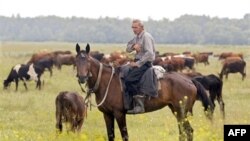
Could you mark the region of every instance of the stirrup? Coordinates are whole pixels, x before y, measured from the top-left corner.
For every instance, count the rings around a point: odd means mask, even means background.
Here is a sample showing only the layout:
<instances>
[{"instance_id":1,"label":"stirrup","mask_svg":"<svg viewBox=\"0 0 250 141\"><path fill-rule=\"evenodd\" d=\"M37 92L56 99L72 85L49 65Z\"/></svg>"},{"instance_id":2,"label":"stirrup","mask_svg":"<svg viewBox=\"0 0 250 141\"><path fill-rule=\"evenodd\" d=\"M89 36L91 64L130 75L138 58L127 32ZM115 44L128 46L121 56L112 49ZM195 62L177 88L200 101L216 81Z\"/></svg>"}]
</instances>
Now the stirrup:
<instances>
[{"instance_id":1,"label":"stirrup","mask_svg":"<svg viewBox=\"0 0 250 141\"><path fill-rule=\"evenodd\" d=\"M144 98L146 96L144 95L134 95L133 98Z\"/></svg>"},{"instance_id":2,"label":"stirrup","mask_svg":"<svg viewBox=\"0 0 250 141\"><path fill-rule=\"evenodd\" d=\"M127 113L128 114L138 114L146 112L145 111L145 109L140 106L135 106L132 110L128 110Z\"/></svg>"}]
</instances>

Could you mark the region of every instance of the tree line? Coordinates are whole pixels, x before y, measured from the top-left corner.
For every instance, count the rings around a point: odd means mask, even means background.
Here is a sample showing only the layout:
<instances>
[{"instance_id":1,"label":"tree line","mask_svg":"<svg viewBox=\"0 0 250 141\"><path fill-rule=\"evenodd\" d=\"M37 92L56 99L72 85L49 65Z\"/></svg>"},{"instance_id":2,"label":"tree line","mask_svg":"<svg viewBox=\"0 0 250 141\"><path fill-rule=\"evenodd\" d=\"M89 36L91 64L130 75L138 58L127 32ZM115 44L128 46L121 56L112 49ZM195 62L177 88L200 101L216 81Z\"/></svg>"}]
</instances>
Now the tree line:
<instances>
[{"instance_id":1,"label":"tree line","mask_svg":"<svg viewBox=\"0 0 250 141\"><path fill-rule=\"evenodd\" d=\"M54 16L42 16L31 18L25 18L18 15L16 16L8 17L0 16L0 41L55 41L78 42L108 43L125 43L133 37L133 33L131 27L131 23L132 19L128 18L122 19L106 17L100 17L99 19L95 19L75 17L65 18ZM157 43L174 44L218 44L241 45L250 45L250 14L245 14L242 19L232 19L204 16L188 15L184 15L172 21L165 18L161 20L153 20L149 18L145 23L145 29L153 35Z\"/></svg>"}]
</instances>

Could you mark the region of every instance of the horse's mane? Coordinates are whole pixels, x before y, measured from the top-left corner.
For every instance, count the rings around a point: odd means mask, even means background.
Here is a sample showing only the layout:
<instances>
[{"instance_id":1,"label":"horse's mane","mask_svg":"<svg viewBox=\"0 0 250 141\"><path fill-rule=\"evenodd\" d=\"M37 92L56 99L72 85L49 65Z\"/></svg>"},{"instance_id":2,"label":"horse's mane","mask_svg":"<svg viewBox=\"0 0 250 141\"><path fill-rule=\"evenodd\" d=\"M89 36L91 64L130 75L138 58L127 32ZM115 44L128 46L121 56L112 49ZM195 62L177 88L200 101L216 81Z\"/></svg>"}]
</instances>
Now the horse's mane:
<instances>
[{"instance_id":1,"label":"horse's mane","mask_svg":"<svg viewBox=\"0 0 250 141\"><path fill-rule=\"evenodd\" d=\"M89 56L95 63L98 63L103 64L104 69L105 68L111 68L111 70L113 66L109 65L111 64L105 64L103 63L91 56ZM118 73L119 75L120 69L119 68L121 67L114 67L115 69L115 74Z\"/></svg>"}]
</instances>

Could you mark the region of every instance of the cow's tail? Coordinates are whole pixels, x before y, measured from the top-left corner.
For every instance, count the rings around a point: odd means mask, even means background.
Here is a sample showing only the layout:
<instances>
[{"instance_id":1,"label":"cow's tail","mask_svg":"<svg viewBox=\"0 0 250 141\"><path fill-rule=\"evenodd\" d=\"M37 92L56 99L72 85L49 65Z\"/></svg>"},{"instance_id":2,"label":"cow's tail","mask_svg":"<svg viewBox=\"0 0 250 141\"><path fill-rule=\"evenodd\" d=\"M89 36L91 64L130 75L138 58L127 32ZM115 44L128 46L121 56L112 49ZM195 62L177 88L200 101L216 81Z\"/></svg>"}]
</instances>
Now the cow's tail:
<instances>
[{"instance_id":1,"label":"cow's tail","mask_svg":"<svg viewBox=\"0 0 250 141\"><path fill-rule=\"evenodd\" d=\"M246 62L244 61L243 60L244 64L244 76L246 76Z\"/></svg>"},{"instance_id":2,"label":"cow's tail","mask_svg":"<svg viewBox=\"0 0 250 141\"><path fill-rule=\"evenodd\" d=\"M214 108L215 107L210 98L207 94L207 93L204 87L197 81L193 79L192 80L192 81L196 87L197 89L197 99L201 101L204 108L205 114L211 121L212 119Z\"/></svg>"},{"instance_id":3,"label":"cow's tail","mask_svg":"<svg viewBox=\"0 0 250 141\"><path fill-rule=\"evenodd\" d=\"M56 129L60 132L62 132L63 127L62 124L62 120L63 106L63 102L62 104L63 100L63 97L66 92L65 90L64 92L60 92L58 96L57 95L55 103L56 107Z\"/></svg>"}]
</instances>

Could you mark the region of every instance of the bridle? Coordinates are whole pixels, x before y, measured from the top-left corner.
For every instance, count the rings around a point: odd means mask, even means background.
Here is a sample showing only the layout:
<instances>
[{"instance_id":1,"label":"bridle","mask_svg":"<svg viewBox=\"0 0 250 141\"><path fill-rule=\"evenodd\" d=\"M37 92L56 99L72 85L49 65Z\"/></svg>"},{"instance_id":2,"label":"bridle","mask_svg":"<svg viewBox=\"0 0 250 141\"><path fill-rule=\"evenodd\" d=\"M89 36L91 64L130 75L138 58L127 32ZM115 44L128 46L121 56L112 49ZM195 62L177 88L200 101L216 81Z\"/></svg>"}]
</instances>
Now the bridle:
<instances>
[{"instance_id":1,"label":"bridle","mask_svg":"<svg viewBox=\"0 0 250 141\"><path fill-rule=\"evenodd\" d=\"M114 67L111 66L112 70L110 78L107 86L106 89L104 96L102 100L99 104L96 105L91 103L91 94L96 92L99 87L102 75L103 69L103 64L99 62L100 67L99 68L97 79L93 88L88 88L87 94L85 98L85 103L88 104L89 102L90 106L91 109L91 106L98 107L102 105L106 99L107 97L109 87L112 79L114 75L115 71ZM81 86L79 79L78 82L81 88L82 92L86 93L84 92L87 92L82 88L82 84ZM88 78L93 76L89 73L91 72L88 72L88 76L87 76Z\"/></svg>"}]
</instances>

